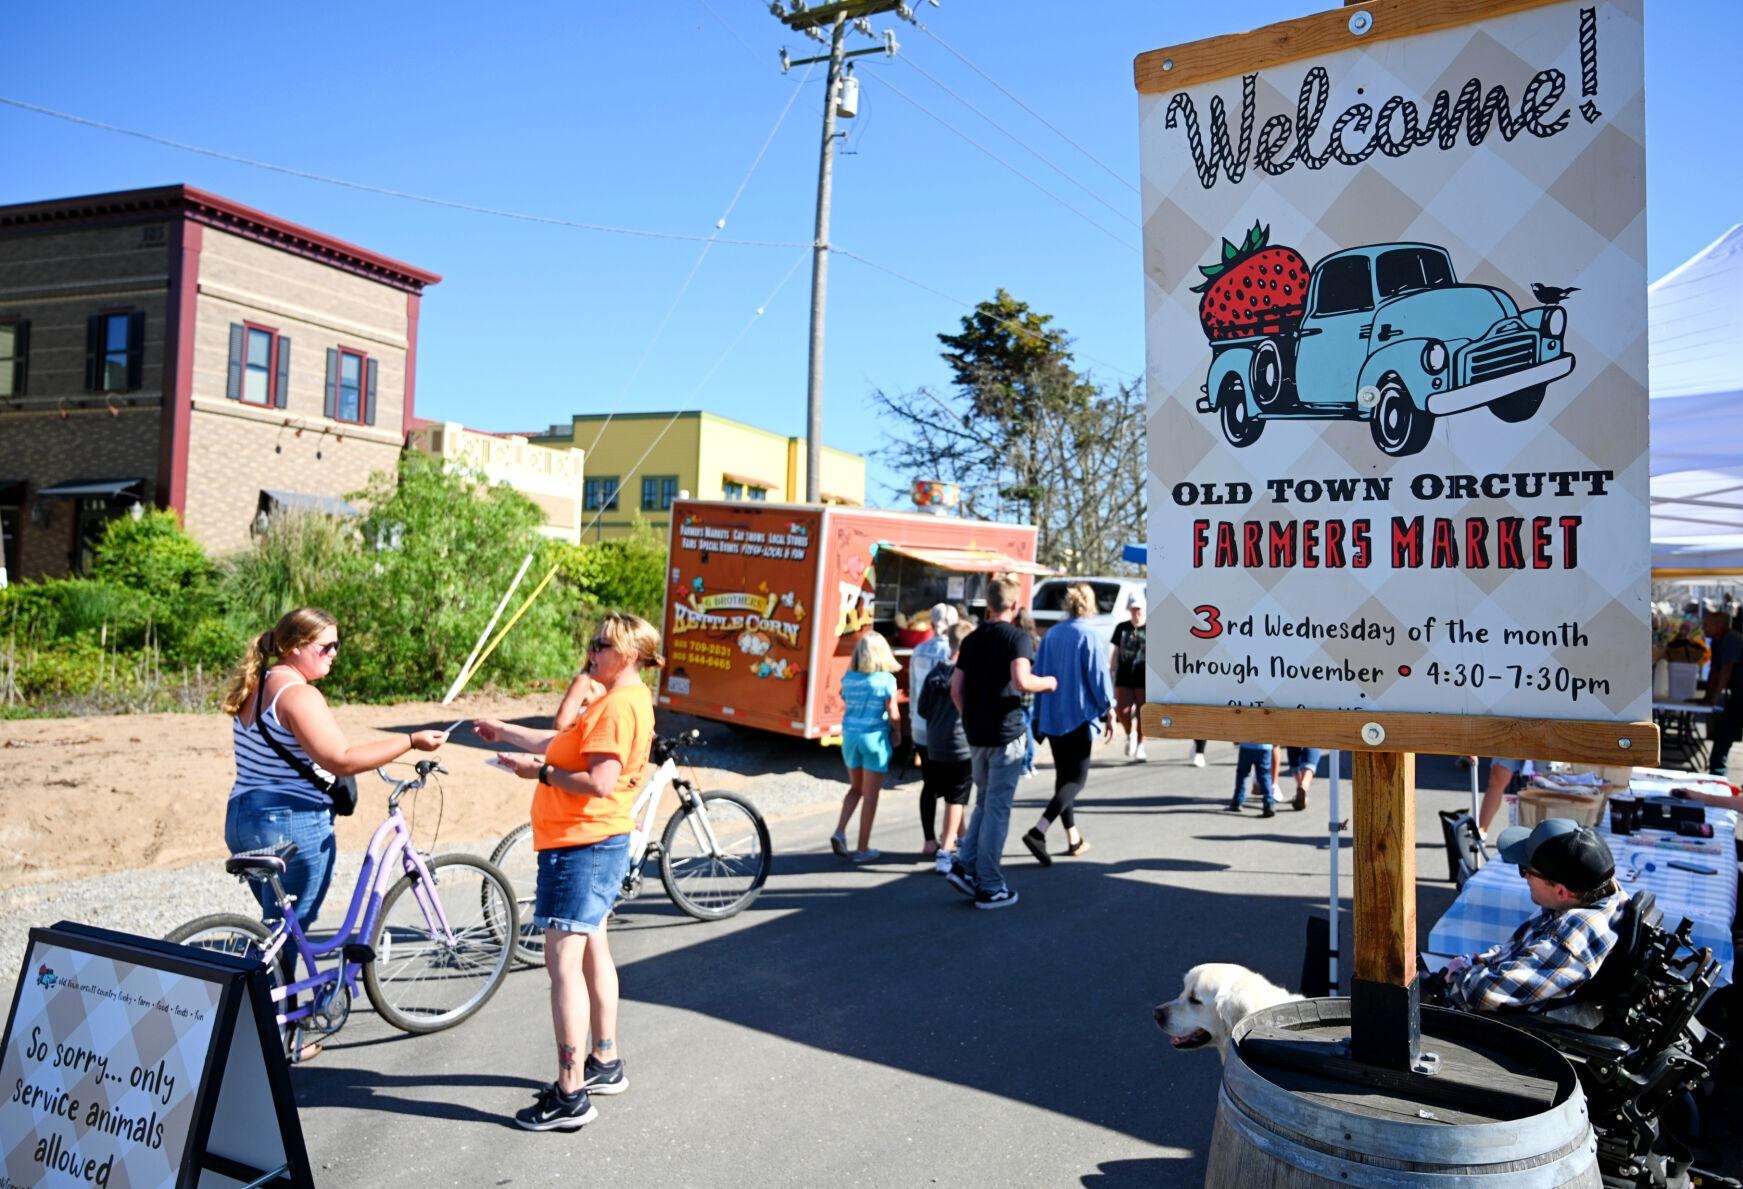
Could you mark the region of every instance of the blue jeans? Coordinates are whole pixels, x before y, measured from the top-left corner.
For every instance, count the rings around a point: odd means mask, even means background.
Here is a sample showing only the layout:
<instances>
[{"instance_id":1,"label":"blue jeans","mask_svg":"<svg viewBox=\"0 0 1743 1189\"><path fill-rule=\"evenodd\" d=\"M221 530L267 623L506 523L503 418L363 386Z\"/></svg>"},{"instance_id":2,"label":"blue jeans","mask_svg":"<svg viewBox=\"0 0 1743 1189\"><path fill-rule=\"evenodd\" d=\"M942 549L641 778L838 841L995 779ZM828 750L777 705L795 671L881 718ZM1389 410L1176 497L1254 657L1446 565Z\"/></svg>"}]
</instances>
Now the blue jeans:
<instances>
[{"instance_id":1,"label":"blue jeans","mask_svg":"<svg viewBox=\"0 0 1743 1189\"><path fill-rule=\"evenodd\" d=\"M1024 735L1025 747L1023 771L1028 772L1034 770L1037 747L1034 732L1034 707L1032 700L1023 707L1024 721Z\"/></svg>"},{"instance_id":2,"label":"blue jeans","mask_svg":"<svg viewBox=\"0 0 1743 1189\"><path fill-rule=\"evenodd\" d=\"M1238 750L1237 771L1233 803L1238 806L1244 802L1247 776L1252 772L1261 796L1263 805L1270 806L1274 804L1274 789L1271 770L1272 760L1272 749L1268 747L1262 748L1242 746Z\"/></svg>"},{"instance_id":3,"label":"blue jeans","mask_svg":"<svg viewBox=\"0 0 1743 1189\"><path fill-rule=\"evenodd\" d=\"M295 843L298 849L280 880L286 892L296 897L296 914L305 932L312 927L332 882L337 850L331 811L301 803L269 790L244 793L228 800L224 838L232 853L269 850L286 842ZM276 920L282 915L267 885L251 880L247 884L261 905L264 920Z\"/></svg>"},{"instance_id":4,"label":"blue jeans","mask_svg":"<svg viewBox=\"0 0 1743 1189\"><path fill-rule=\"evenodd\" d=\"M1025 739L1015 739L1001 745L992 747L971 746L971 769L977 797L971 820L959 843L956 859L979 890L995 893L1005 888L1000 861L1008 833L1014 795L1024 767ZM1025 734L1032 744L1032 736Z\"/></svg>"}]
</instances>

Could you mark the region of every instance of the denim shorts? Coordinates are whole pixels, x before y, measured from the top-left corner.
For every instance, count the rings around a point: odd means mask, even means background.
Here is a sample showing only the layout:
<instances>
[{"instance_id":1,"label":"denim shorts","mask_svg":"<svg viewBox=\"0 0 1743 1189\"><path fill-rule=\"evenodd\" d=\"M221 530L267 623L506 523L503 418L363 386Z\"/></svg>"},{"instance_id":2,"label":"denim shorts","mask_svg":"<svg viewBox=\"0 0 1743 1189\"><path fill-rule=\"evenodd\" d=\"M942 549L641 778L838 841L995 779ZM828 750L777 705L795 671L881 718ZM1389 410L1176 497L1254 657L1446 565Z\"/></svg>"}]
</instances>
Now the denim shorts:
<instances>
[{"instance_id":1,"label":"denim shorts","mask_svg":"<svg viewBox=\"0 0 1743 1189\"><path fill-rule=\"evenodd\" d=\"M630 863L630 834L624 833L590 844L537 851L538 864L533 927L590 935L599 930L618 897Z\"/></svg>"},{"instance_id":2,"label":"denim shorts","mask_svg":"<svg viewBox=\"0 0 1743 1189\"><path fill-rule=\"evenodd\" d=\"M864 732L844 731L842 738L842 750L845 764L850 769L859 768L878 773L887 773L892 754L891 737L888 728L878 728L877 730Z\"/></svg>"}]
</instances>

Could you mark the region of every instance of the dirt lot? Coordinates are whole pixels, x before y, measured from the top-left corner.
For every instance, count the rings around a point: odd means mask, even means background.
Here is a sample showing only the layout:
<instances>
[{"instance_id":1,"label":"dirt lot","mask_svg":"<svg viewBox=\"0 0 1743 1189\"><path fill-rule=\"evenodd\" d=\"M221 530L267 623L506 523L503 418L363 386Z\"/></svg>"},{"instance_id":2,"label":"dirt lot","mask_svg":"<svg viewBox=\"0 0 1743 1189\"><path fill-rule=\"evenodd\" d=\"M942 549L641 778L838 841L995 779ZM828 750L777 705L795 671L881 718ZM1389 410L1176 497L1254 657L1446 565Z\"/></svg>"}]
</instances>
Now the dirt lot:
<instances>
[{"instance_id":1,"label":"dirt lot","mask_svg":"<svg viewBox=\"0 0 1743 1189\"><path fill-rule=\"evenodd\" d=\"M222 857L224 805L234 776L229 719L220 715L157 714L0 722L0 890L130 871L170 869ZM841 795L839 752L793 741L754 739L713 724L702 724L713 749L696 756L719 766L697 768L704 788L729 792L750 785L767 816L807 809ZM439 811L442 840L492 840L525 819L531 785L482 762L490 752L465 730L438 754L450 772L441 799L425 794L416 806L416 837L427 846ZM447 708L435 703L337 707L334 714L351 741L379 733L445 727L458 718L492 717L542 724L554 708L552 696L520 699L482 694L465 696ZM341 851L360 852L381 817L386 786L365 773L359 813L338 822ZM676 729L678 716L661 715L660 730Z\"/></svg>"}]
</instances>

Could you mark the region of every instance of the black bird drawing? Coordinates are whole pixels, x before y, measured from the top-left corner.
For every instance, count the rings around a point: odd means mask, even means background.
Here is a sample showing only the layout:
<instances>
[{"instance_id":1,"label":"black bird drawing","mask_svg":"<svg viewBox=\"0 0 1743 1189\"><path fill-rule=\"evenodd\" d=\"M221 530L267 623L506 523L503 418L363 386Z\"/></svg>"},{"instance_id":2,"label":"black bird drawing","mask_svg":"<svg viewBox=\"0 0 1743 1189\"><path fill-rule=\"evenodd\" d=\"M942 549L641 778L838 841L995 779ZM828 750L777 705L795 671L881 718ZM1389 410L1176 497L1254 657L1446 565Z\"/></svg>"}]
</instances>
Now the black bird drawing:
<instances>
[{"instance_id":1,"label":"black bird drawing","mask_svg":"<svg viewBox=\"0 0 1743 1189\"><path fill-rule=\"evenodd\" d=\"M1539 302L1548 305L1562 304L1569 295L1579 291L1579 287L1558 287L1546 285L1538 282L1532 282L1531 288L1534 295Z\"/></svg>"}]
</instances>

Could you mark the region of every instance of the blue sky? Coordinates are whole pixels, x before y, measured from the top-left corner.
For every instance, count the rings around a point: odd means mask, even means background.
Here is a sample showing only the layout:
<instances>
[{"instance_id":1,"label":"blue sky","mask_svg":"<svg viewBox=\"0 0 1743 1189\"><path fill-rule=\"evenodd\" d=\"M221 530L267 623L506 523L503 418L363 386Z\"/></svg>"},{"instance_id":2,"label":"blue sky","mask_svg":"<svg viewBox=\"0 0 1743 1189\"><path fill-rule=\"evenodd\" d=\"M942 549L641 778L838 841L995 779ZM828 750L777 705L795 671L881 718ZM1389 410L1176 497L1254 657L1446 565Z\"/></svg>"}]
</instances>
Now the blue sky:
<instances>
[{"instance_id":1,"label":"blue sky","mask_svg":"<svg viewBox=\"0 0 1743 1189\"><path fill-rule=\"evenodd\" d=\"M592 3L301 5L264 9L207 3L182 5L173 23L149 6L26 5L11 16L12 54L0 95L239 156L386 188L557 219L703 236L732 208L723 236L796 245L703 245L597 232L446 209L235 164L0 105L0 203L186 181L443 274L424 302L417 410L492 430L537 428L579 412L704 408L792 434L804 429L810 241L823 84L819 67L780 120L805 68L781 76L776 51L816 52L754 0L669 0L661 5ZM1002 285L1075 335L1079 363L1109 380L1139 375L1143 364L1134 54L1233 30L1232 7L1171 0L1103 0L1087 5L948 0L918 10L930 33L893 19L902 54L860 59L861 110L837 160L832 241L881 267L837 256L830 271L825 441L865 453L883 443L867 394L946 381L934 337ZM1647 0L1650 275L1656 279L1743 217L1735 127L1723 122L1719 81L1734 72L1743 8L1732 0ZM1247 27L1320 9L1300 0L1253 0L1237 9ZM907 480L873 463L872 503L890 502L882 484ZM1067 143L1003 92L1010 92L1088 152ZM961 134L1033 179L1026 182Z\"/></svg>"}]
</instances>

